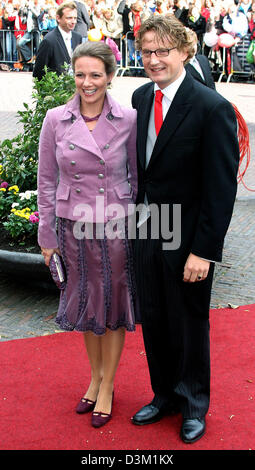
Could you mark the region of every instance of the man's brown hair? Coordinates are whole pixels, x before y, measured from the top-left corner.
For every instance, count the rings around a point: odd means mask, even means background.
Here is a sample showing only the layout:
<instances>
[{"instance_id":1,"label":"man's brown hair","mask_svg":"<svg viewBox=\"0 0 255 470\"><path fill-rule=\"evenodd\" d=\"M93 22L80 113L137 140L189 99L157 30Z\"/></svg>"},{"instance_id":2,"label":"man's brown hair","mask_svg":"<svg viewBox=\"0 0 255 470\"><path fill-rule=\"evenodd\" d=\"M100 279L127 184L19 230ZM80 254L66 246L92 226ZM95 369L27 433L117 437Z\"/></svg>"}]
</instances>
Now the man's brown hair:
<instances>
[{"instance_id":1,"label":"man's brown hair","mask_svg":"<svg viewBox=\"0 0 255 470\"><path fill-rule=\"evenodd\" d=\"M77 6L76 6L75 2L69 1L71 2L65 1L67 2L64 2L58 7L56 11L56 15L57 15L61 18L63 15L63 10L66 8L68 8L72 10L75 9L77 10Z\"/></svg>"},{"instance_id":2,"label":"man's brown hair","mask_svg":"<svg viewBox=\"0 0 255 470\"><path fill-rule=\"evenodd\" d=\"M169 42L180 51L185 51L188 55L185 63L187 63L194 54L193 40L188 33L185 27L175 16L169 14L167 15L160 15L152 16L145 20L141 25L136 37L136 48L141 51L142 45L144 35L149 31L154 31L156 35L157 39L163 43Z\"/></svg>"}]
</instances>

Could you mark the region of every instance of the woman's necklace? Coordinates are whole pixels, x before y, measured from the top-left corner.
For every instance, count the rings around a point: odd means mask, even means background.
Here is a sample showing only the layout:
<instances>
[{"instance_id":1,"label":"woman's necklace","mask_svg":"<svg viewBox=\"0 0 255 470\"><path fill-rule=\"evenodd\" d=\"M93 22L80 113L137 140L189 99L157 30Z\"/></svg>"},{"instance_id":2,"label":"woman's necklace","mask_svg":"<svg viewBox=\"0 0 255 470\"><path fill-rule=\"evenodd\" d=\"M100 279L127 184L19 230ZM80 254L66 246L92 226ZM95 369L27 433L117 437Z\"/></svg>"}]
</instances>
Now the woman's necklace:
<instances>
[{"instance_id":1,"label":"woman's necklace","mask_svg":"<svg viewBox=\"0 0 255 470\"><path fill-rule=\"evenodd\" d=\"M101 113L99 114L94 117L89 117L82 114L82 116L85 122L90 122L98 120L101 114Z\"/></svg>"}]
</instances>

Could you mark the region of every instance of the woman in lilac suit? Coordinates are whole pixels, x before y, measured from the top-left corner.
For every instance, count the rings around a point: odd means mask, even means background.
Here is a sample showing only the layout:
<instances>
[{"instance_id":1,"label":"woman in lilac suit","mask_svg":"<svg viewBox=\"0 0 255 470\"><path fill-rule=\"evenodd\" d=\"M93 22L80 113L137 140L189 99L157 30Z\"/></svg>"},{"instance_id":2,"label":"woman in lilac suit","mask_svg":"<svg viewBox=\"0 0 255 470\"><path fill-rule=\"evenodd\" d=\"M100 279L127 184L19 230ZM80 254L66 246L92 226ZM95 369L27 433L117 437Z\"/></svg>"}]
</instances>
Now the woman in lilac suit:
<instances>
[{"instance_id":1,"label":"woman in lilac suit","mask_svg":"<svg viewBox=\"0 0 255 470\"><path fill-rule=\"evenodd\" d=\"M137 192L136 147L136 110L121 107L106 91L114 75L116 66L115 58L110 48L102 42L86 43L78 46L74 52L72 60L76 86L75 96L65 105L49 110L46 115L40 136L38 178L38 200L40 219L38 241L47 266L53 253L58 252L63 258L67 275L66 288L61 291L59 307L56 320L62 329L84 331L85 344L91 367L91 381L84 396L78 404L76 411L81 414L92 410L92 426L97 427L104 425L111 417L114 379L124 343L125 331L135 331L136 302L131 245L127 232L127 216L132 212Z\"/></svg>"}]
</instances>

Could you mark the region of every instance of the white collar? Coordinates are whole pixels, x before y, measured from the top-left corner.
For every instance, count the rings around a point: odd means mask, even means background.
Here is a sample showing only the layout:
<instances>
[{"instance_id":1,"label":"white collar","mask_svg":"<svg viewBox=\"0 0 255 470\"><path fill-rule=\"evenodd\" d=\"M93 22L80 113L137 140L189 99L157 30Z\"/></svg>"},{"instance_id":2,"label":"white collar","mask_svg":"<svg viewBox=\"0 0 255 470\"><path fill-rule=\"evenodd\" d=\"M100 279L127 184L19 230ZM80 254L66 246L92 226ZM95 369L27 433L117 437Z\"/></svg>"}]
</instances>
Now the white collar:
<instances>
[{"instance_id":1,"label":"white collar","mask_svg":"<svg viewBox=\"0 0 255 470\"><path fill-rule=\"evenodd\" d=\"M189 60L189 63L198 63L198 61L195 55Z\"/></svg>"},{"instance_id":2,"label":"white collar","mask_svg":"<svg viewBox=\"0 0 255 470\"><path fill-rule=\"evenodd\" d=\"M165 88L162 90L161 90L165 97L168 98L169 101L172 102L177 91L179 87L184 79L186 75L186 72L184 68L183 71L181 75L173 82ZM160 88L155 82L154 87L154 92L156 92L156 90L160 90Z\"/></svg>"},{"instance_id":3,"label":"white collar","mask_svg":"<svg viewBox=\"0 0 255 470\"><path fill-rule=\"evenodd\" d=\"M72 31L67 32L65 31L58 25L58 28L64 40L66 39L70 39L71 41L72 35Z\"/></svg>"}]
</instances>

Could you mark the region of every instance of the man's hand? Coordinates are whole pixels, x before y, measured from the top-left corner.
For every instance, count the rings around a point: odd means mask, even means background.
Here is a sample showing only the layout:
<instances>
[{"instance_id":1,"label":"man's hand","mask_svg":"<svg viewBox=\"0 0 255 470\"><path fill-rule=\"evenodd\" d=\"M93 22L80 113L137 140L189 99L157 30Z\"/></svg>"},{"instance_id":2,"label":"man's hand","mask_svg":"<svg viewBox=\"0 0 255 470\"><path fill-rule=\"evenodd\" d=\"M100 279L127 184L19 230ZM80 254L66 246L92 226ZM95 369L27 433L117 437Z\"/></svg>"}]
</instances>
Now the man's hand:
<instances>
[{"instance_id":1,"label":"man's hand","mask_svg":"<svg viewBox=\"0 0 255 470\"><path fill-rule=\"evenodd\" d=\"M188 258L184 267L184 274L183 281L186 282L195 282L204 280L207 277L210 265L210 261L205 260L191 253Z\"/></svg>"}]
</instances>

